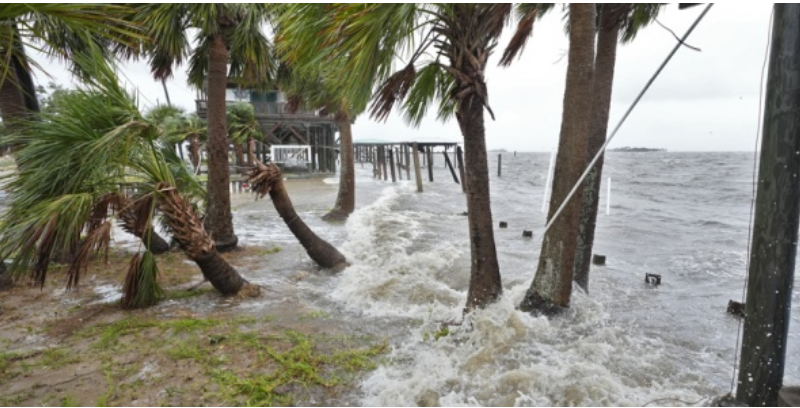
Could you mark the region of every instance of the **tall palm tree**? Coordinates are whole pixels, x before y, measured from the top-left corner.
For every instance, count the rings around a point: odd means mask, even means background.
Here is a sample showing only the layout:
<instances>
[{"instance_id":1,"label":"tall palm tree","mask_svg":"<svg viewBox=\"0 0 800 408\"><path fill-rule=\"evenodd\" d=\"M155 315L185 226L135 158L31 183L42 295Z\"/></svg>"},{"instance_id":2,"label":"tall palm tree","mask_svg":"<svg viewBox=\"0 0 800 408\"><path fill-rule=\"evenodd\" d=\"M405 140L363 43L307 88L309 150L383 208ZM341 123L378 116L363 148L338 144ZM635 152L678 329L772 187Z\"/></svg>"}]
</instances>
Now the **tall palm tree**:
<instances>
[{"instance_id":1,"label":"tall palm tree","mask_svg":"<svg viewBox=\"0 0 800 408\"><path fill-rule=\"evenodd\" d=\"M174 66L182 63L185 57L189 56L189 81L194 86L207 89L208 127L208 198L205 221L205 226L212 236L219 250L229 250L236 247L238 240L233 228L229 187L230 179L228 157L229 141L227 135L225 90L229 80L243 86L262 85L269 82L272 77L271 45L261 28L268 20L267 6L260 4L218 3L214 4L151 4L139 6L138 20L142 23L152 41L143 45L148 54L154 78L161 79L170 77ZM187 36L190 28L198 29L196 36L197 45L193 50Z\"/></svg>"},{"instance_id":2,"label":"tall palm tree","mask_svg":"<svg viewBox=\"0 0 800 408\"><path fill-rule=\"evenodd\" d=\"M592 100L589 96L593 86L596 19L595 4L569 4L570 39L569 56L559 146L554 176L559 182L553 184L552 201L547 220L552 219L556 210L580 176L588 161L585 154L592 117ZM545 235L535 277L519 308L525 311L552 313L569 306L571 294L579 224L580 204L579 200L572 200Z\"/></svg>"},{"instance_id":3,"label":"tall palm tree","mask_svg":"<svg viewBox=\"0 0 800 408\"><path fill-rule=\"evenodd\" d=\"M68 287L76 284L92 252L107 248L111 223L109 210L116 210L123 224L130 215L134 230L144 231L145 239L150 239L156 208L162 210L164 223L189 257L197 263L206 278L224 295L258 292L220 257L194 208L194 197L202 197L201 186L160 136L162 128L140 115L134 100L120 87L111 69L100 72L90 85L67 96L67 102L56 113L42 113L42 120L29 121L22 131L8 137L24 146L18 153L21 171L10 177L8 186L11 203L0 230L0 256L15 254L12 270L19 272L30 270L37 281L44 282L50 260L60 251L76 254L70 262ZM132 260L125 287L124 307L142 307L157 301L156 271L150 250ZM132 197L124 197L119 185L124 181L135 183L140 193Z\"/></svg>"},{"instance_id":4,"label":"tall palm tree","mask_svg":"<svg viewBox=\"0 0 800 408\"><path fill-rule=\"evenodd\" d=\"M484 306L498 298L502 291L500 275L494 239L490 202L484 119L484 109L492 115L484 74L487 62L512 11L510 4L425 4L369 4L291 5L278 24L284 36L309 45L284 51L289 60L324 63L332 59L343 58L342 68L324 74L339 79L346 96L354 106L366 104L373 95L372 82L381 83L369 107L373 117L384 120L396 105L400 105L410 123L418 125L433 101L439 101L438 114L441 119L456 117L464 140L465 148L468 218L471 255L471 276L465 311ZM403 68L395 72L392 65L397 54L405 52L407 59Z\"/></svg>"},{"instance_id":5,"label":"tall palm tree","mask_svg":"<svg viewBox=\"0 0 800 408\"><path fill-rule=\"evenodd\" d=\"M587 147L587 161L593 159L606 140L616 59L616 51L618 39L625 43L632 41L640 30L654 20L664 5L651 3L642 4L606 4L598 5L599 19L593 91L593 119ZM604 160L602 155L588 175L576 197L580 197L581 206L574 274L574 281L582 288L588 292L590 264L598 211L600 187Z\"/></svg>"},{"instance_id":6,"label":"tall palm tree","mask_svg":"<svg viewBox=\"0 0 800 408\"><path fill-rule=\"evenodd\" d=\"M283 75L279 76L280 87L289 97L289 111L295 111L302 106L308 109L318 109L324 112L333 113L339 132L341 163L338 194L333 209L322 217L326 221L345 221L355 209L355 173L353 140L351 123L355 117L364 110L366 106L358 107L350 104L348 99L339 88L339 82L325 76L322 70L329 71L335 70L333 64L343 64L343 59L328 60L324 68L317 64L310 67L295 66L282 69ZM279 50L284 49L289 49L303 45L293 43L290 36L285 36L279 31L276 46Z\"/></svg>"}]
</instances>

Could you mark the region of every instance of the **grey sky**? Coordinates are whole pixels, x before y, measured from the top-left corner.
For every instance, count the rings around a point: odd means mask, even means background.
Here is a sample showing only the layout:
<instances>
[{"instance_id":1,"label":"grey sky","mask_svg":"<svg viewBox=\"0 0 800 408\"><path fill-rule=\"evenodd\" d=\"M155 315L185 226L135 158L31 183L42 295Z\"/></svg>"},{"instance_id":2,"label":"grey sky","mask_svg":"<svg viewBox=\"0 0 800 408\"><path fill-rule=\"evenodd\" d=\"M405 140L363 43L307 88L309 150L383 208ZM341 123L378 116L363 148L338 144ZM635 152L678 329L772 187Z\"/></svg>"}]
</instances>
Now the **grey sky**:
<instances>
[{"instance_id":1,"label":"grey sky","mask_svg":"<svg viewBox=\"0 0 800 408\"><path fill-rule=\"evenodd\" d=\"M759 78L768 34L771 3L751 2L745 8L740 4L716 4L688 40L689 44L701 48L702 52L681 48L621 129L611 146L638 146L666 148L672 151L753 151L758 117ZM538 22L522 56L508 68L497 67L498 51L490 61L487 75L490 103L496 115L495 122L486 114L486 133L488 148L524 151L550 151L557 146L566 69L568 42L559 11L554 11ZM612 128L677 41L669 32L655 24L643 31L633 43L619 47L611 115ZM417 129L406 125L400 114L394 112L387 122L378 123L364 116L358 118L353 128L354 138L409 139L437 138L461 141L457 123L453 120L443 124L435 120L435 111ZM139 88L144 106L165 101L161 84L152 80L146 63L125 64L123 69L130 82ZM698 7L679 11L676 5L670 5L663 11L659 20L681 36L704 8ZM193 112L195 93L186 82L185 68L178 68L176 77L167 82L172 102ZM37 58L57 81L70 82L61 65ZM508 27L501 43L504 47L513 30ZM45 76L37 75L38 83L48 82Z\"/></svg>"}]
</instances>

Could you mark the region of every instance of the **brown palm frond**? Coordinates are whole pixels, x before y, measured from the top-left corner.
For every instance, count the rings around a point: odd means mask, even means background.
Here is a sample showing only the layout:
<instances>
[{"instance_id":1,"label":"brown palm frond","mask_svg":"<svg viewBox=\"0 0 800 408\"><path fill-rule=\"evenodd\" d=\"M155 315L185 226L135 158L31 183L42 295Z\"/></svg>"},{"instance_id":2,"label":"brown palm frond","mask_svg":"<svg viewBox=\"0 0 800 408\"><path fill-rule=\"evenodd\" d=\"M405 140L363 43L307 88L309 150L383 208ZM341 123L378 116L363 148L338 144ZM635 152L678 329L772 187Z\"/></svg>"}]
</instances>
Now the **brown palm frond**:
<instances>
[{"instance_id":1,"label":"brown palm frond","mask_svg":"<svg viewBox=\"0 0 800 408\"><path fill-rule=\"evenodd\" d=\"M72 289L78 285L81 273L85 273L93 252L103 252L105 262L108 262L108 254L111 238L112 222L106 221L90 231L87 236L79 246L69 266L67 273L67 290Z\"/></svg>"},{"instance_id":2,"label":"brown palm frond","mask_svg":"<svg viewBox=\"0 0 800 408\"><path fill-rule=\"evenodd\" d=\"M192 259L198 259L203 258L216 251L214 242L204 228L203 223L189 199L181 194L172 186L166 183L161 183L156 187L159 195L158 205L163 215L164 222L174 238Z\"/></svg>"},{"instance_id":3,"label":"brown palm frond","mask_svg":"<svg viewBox=\"0 0 800 408\"><path fill-rule=\"evenodd\" d=\"M124 309L131 309L147 307L156 304L163 296L163 291L157 282L158 270L153 255L148 251L141 255L137 253L132 257L123 287L123 295L121 299L121 307Z\"/></svg>"},{"instance_id":4,"label":"brown palm frond","mask_svg":"<svg viewBox=\"0 0 800 408\"><path fill-rule=\"evenodd\" d=\"M262 198L270 192L273 182L283 177L280 169L272 163L266 164L256 160L256 166L247 172L246 175L252 191L256 193L258 198Z\"/></svg>"},{"instance_id":5,"label":"brown palm frond","mask_svg":"<svg viewBox=\"0 0 800 408\"><path fill-rule=\"evenodd\" d=\"M510 3L495 3L490 5L483 5L489 7L488 16L483 19L483 23L486 29L487 38L498 38L506 24L511 14L513 5Z\"/></svg>"},{"instance_id":6,"label":"brown palm frond","mask_svg":"<svg viewBox=\"0 0 800 408\"><path fill-rule=\"evenodd\" d=\"M538 7L531 7L520 20L517 29L505 50L503 52L499 65L508 67L517 55L521 53L532 33L534 24L538 14Z\"/></svg>"},{"instance_id":7,"label":"brown palm frond","mask_svg":"<svg viewBox=\"0 0 800 408\"><path fill-rule=\"evenodd\" d=\"M147 194L133 201L122 195L117 196L116 208L119 219L120 219L122 228L127 232L132 234L140 238L143 238L147 230L151 225L151 215L154 208L154 199L151 194Z\"/></svg>"},{"instance_id":8,"label":"brown palm frond","mask_svg":"<svg viewBox=\"0 0 800 408\"><path fill-rule=\"evenodd\" d=\"M286 106L287 112L293 114L297 112L303 103L303 99L302 95L296 94L290 95L287 99Z\"/></svg>"},{"instance_id":9,"label":"brown palm frond","mask_svg":"<svg viewBox=\"0 0 800 408\"><path fill-rule=\"evenodd\" d=\"M386 79L375 94L370 107L370 115L377 120L386 120L391 112L396 102L403 99L411 88L416 76L416 70L412 62L401 70L398 71Z\"/></svg>"},{"instance_id":10,"label":"brown palm frond","mask_svg":"<svg viewBox=\"0 0 800 408\"><path fill-rule=\"evenodd\" d=\"M55 241L57 218L52 218L47 224L38 228L33 235L34 238L31 244L35 245L37 241L39 244L37 248L36 262L33 273L33 280L38 283L43 287L45 282L48 268L52 257L52 253L55 246Z\"/></svg>"},{"instance_id":11,"label":"brown palm frond","mask_svg":"<svg viewBox=\"0 0 800 408\"><path fill-rule=\"evenodd\" d=\"M114 210L121 207L120 202L122 196L117 193L109 193L100 197L94 204L91 210L89 219L85 228L89 231L92 231L100 227L107 220L110 209Z\"/></svg>"}]
</instances>

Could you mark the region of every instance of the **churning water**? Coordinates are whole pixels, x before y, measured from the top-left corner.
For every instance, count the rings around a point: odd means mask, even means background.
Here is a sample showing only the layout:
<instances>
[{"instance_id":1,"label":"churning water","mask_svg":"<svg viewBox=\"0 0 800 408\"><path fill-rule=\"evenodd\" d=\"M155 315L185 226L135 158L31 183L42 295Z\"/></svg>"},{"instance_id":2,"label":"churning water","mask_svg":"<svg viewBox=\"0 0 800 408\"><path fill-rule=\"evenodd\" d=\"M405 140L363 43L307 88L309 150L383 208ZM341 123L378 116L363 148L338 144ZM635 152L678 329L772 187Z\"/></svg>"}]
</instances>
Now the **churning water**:
<instances>
[{"instance_id":1,"label":"churning water","mask_svg":"<svg viewBox=\"0 0 800 408\"><path fill-rule=\"evenodd\" d=\"M292 197L302 217L317 233L341 249L353 265L335 277L315 268L267 202L235 209L236 229L243 243L281 245L283 256L254 269L241 271L250 279L271 287L293 288L292 295L305 305L325 309L349 328L388 337L393 347L384 364L362 380L361 393L352 402L369 405L640 405L663 397L702 403L730 391L739 321L725 314L728 299L740 300L745 273L752 180L753 155L745 153L611 153L607 154L594 252L608 256L607 265L591 269L590 294L575 292L569 314L550 320L515 310L535 274L545 216L541 211L549 153L504 153L502 178L496 177L497 154L490 154L491 192L494 225L506 220L510 228L494 230L505 293L501 301L472 315L461 326L451 325L447 335L440 330L444 323L460 321L469 279L469 249L465 197L437 156L434 183L424 182L425 193L416 193L413 181L387 182L372 179L371 164L357 165L357 210L344 225L328 225L318 219L333 203L336 188L319 183L320 192L309 191ZM800 384L800 302L796 288L785 378L786 384ZM662 285L655 288L644 283L645 272L662 274ZM612 179L610 216L605 214L607 177ZM240 305L269 312L270 302ZM534 230L534 240L522 238L522 229ZM679 405L679 400L661 400L656 405Z\"/></svg>"}]
</instances>

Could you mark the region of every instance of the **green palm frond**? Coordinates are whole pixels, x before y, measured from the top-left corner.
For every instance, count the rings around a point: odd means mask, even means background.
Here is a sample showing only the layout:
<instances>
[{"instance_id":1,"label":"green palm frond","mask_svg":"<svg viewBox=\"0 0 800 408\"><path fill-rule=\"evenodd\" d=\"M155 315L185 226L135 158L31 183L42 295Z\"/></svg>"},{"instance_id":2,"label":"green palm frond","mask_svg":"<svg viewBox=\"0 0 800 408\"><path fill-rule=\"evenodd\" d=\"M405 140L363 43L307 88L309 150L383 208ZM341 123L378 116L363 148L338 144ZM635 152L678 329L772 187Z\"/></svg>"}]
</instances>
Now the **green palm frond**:
<instances>
[{"instance_id":1,"label":"green palm frond","mask_svg":"<svg viewBox=\"0 0 800 408\"><path fill-rule=\"evenodd\" d=\"M263 136L260 129L260 125L255 116L254 108L252 104L245 102L227 103L227 119L228 133L230 138L234 143L239 144L247 142L249 138L261 139Z\"/></svg>"}]
</instances>

